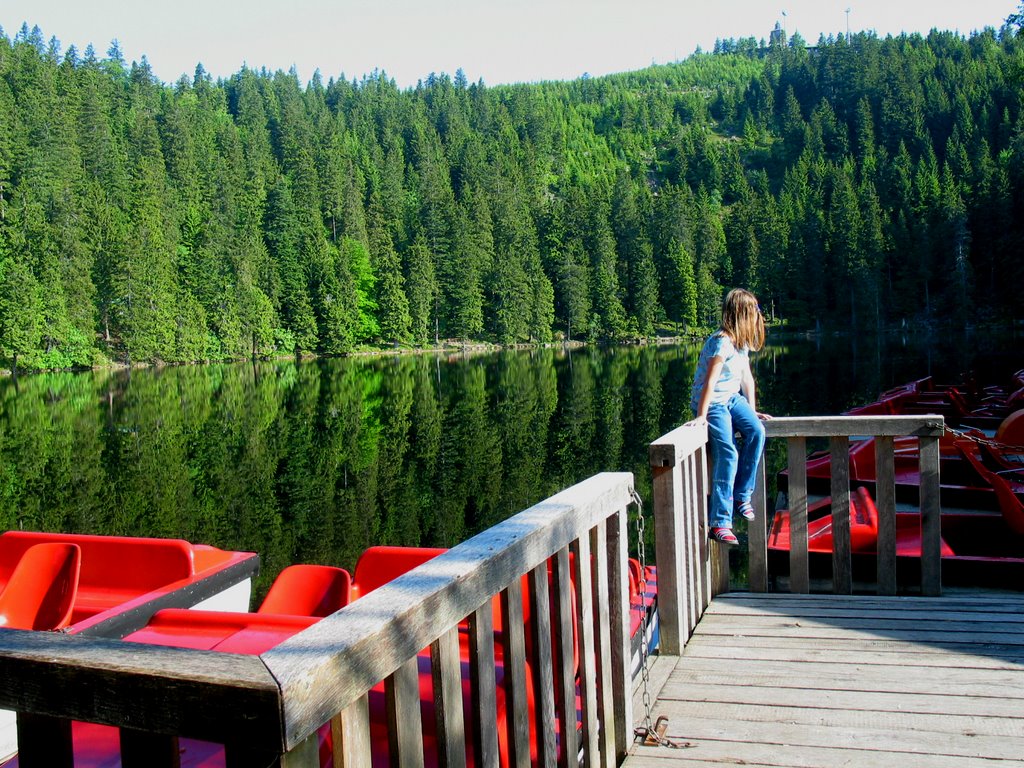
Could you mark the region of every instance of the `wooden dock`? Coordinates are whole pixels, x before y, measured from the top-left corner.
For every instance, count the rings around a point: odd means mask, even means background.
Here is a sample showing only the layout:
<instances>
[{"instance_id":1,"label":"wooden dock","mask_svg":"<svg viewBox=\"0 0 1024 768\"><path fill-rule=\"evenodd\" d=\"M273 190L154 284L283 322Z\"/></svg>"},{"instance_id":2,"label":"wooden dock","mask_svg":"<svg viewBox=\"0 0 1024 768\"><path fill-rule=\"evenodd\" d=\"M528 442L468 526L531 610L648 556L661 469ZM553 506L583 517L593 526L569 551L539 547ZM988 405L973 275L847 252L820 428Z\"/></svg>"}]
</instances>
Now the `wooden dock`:
<instances>
[{"instance_id":1,"label":"wooden dock","mask_svg":"<svg viewBox=\"0 0 1024 768\"><path fill-rule=\"evenodd\" d=\"M636 746L624 764L628 768L737 765L818 767L837 766L940 768L1024 766L1024 595L1017 593L948 595L939 598L731 593L714 597L680 657L660 660L674 670L653 679L660 688L652 713L669 717L667 736L693 745L687 749Z\"/></svg>"}]
</instances>

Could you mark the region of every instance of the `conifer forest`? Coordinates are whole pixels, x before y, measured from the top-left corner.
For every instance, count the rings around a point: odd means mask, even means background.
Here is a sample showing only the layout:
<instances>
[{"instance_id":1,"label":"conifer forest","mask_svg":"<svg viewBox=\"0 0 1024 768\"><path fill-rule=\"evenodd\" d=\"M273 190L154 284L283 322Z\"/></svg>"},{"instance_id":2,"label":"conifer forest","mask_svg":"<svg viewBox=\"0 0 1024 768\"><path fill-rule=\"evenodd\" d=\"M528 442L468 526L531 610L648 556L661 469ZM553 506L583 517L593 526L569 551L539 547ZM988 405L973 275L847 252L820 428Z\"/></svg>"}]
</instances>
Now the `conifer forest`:
<instances>
[{"instance_id":1,"label":"conifer forest","mask_svg":"<svg viewBox=\"0 0 1024 768\"><path fill-rule=\"evenodd\" d=\"M115 42L105 56L69 48L26 26L12 38L0 33L0 359L14 369L88 367L114 362L227 360L295 353L341 354L369 346L433 344L446 339L502 343L631 339L716 325L723 291L738 284L756 291L766 315L791 327L873 331L906 324L965 325L1020 320L1024 271L1024 37L1013 24L969 35L948 32L881 38L869 33L819 39L722 40L712 52L630 73L562 82L492 86L441 73L403 90L383 73L300 80L295 72L246 69L216 81L198 65L194 76L164 85L145 62L127 64Z\"/></svg>"}]
</instances>

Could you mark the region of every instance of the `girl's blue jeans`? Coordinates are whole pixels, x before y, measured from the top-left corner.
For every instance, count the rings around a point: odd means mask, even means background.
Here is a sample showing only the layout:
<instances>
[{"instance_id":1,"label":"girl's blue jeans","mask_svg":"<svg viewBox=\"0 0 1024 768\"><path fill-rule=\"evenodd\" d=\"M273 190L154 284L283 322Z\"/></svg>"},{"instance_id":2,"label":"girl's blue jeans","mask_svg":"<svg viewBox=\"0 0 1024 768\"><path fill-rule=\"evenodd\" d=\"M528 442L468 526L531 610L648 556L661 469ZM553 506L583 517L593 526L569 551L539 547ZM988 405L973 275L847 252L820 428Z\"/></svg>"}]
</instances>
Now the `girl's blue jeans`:
<instances>
[{"instance_id":1,"label":"girl's blue jeans","mask_svg":"<svg viewBox=\"0 0 1024 768\"><path fill-rule=\"evenodd\" d=\"M741 394L734 394L726 403L710 405L707 417L713 467L709 523L710 527L732 528L734 506L751 499L756 479L756 472L765 442L764 426L746 399ZM735 436L736 431L742 436L742 444L737 448Z\"/></svg>"}]
</instances>

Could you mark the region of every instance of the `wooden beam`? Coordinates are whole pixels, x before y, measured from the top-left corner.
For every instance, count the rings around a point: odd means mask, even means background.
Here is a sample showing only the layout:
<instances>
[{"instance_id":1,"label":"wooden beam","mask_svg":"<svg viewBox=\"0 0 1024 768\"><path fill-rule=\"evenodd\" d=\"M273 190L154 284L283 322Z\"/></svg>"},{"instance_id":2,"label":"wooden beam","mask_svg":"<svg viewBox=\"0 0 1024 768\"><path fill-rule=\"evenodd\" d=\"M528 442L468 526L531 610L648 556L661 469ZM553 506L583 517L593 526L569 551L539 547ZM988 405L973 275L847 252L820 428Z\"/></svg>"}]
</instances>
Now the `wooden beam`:
<instances>
[{"instance_id":1,"label":"wooden beam","mask_svg":"<svg viewBox=\"0 0 1024 768\"><path fill-rule=\"evenodd\" d=\"M26 768L73 768L74 764L71 724L71 720L21 712L17 716L17 731L19 750L19 766ZM15 634L26 634L19 632Z\"/></svg>"},{"instance_id":2,"label":"wooden beam","mask_svg":"<svg viewBox=\"0 0 1024 768\"><path fill-rule=\"evenodd\" d=\"M920 483L920 506L922 531L921 552L921 585L922 593L927 596L937 596L941 594L941 527L940 504L940 452L938 437L920 437L919 441Z\"/></svg>"},{"instance_id":3,"label":"wooden beam","mask_svg":"<svg viewBox=\"0 0 1024 768\"><path fill-rule=\"evenodd\" d=\"M431 664L436 720L436 736L439 753L438 764L456 768L466 768L465 731L459 638L459 629L453 626L431 645Z\"/></svg>"},{"instance_id":4,"label":"wooden beam","mask_svg":"<svg viewBox=\"0 0 1024 768\"><path fill-rule=\"evenodd\" d=\"M419 684L419 658L414 656L396 670L385 682L385 689L389 747L391 763L396 768L421 768L424 764Z\"/></svg>"},{"instance_id":5,"label":"wooden beam","mask_svg":"<svg viewBox=\"0 0 1024 768\"><path fill-rule=\"evenodd\" d=\"M502 619L501 639L503 648L503 660L506 714L508 731L509 765L518 768L528 768L530 761L530 728L526 684L526 653L524 631L523 598L521 586L522 579L514 579L501 594L500 600Z\"/></svg>"},{"instance_id":6,"label":"wooden beam","mask_svg":"<svg viewBox=\"0 0 1024 768\"><path fill-rule=\"evenodd\" d=\"M153 734L122 727L119 740L122 768L180 768L180 750L178 736Z\"/></svg>"},{"instance_id":7,"label":"wooden beam","mask_svg":"<svg viewBox=\"0 0 1024 768\"><path fill-rule=\"evenodd\" d=\"M848 437L852 435L923 436L940 437L944 430L943 416L927 414L906 416L825 416L803 417L778 417L764 422L767 437Z\"/></svg>"},{"instance_id":8,"label":"wooden beam","mask_svg":"<svg viewBox=\"0 0 1024 768\"><path fill-rule=\"evenodd\" d=\"M835 594L852 594L851 513L849 455L849 438L845 436L832 436L830 440L831 474L831 509L833 544L832 562L833 566L833 590Z\"/></svg>"},{"instance_id":9,"label":"wooden beam","mask_svg":"<svg viewBox=\"0 0 1024 768\"><path fill-rule=\"evenodd\" d=\"M693 422L687 422L674 430L660 437L649 445L649 457L651 466L675 466L686 456L695 452L707 443L707 428L706 424L699 425Z\"/></svg>"},{"instance_id":10,"label":"wooden beam","mask_svg":"<svg viewBox=\"0 0 1024 768\"><path fill-rule=\"evenodd\" d=\"M495 669L493 618L492 603L489 599L485 604L471 614L469 623L470 653L470 672L472 704L474 763L485 768L498 768L499 758Z\"/></svg>"},{"instance_id":11,"label":"wooden beam","mask_svg":"<svg viewBox=\"0 0 1024 768\"><path fill-rule=\"evenodd\" d=\"M534 674L535 710L534 728L537 735L537 755L538 765L544 768L553 768L557 759L555 692L554 664L552 660L558 657L553 645L552 618L554 611L550 598L551 594L547 563L543 563L529 573L529 590L532 619L530 624L534 651L532 669ZM442 760L441 765L453 765Z\"/></svg>"},{"instance_id":12,"label":"wooden beam","mask_svg":"<svg viewBox=\"0 0 1024 768\"><path fill-rule=\"evenodd\" d=\"M176 735L224 743L231 741L249 744L253 749L280 754L284 752L280 692L277 683L258 657L155 646L57 633L29 632L0 632L0 707L16 711L119 726L129 724L136 730L159 734Z\"/></svg>"},{"instance_id":13,"label":"wooden beam","mask_svg":"<svg viewBox=\"0 0 1024 768\"><path fill-rule=\"evenodd\" d=\"M894 444L893 437L881 436L875 439L876 481L875 502L878 513L877 565L878 593L882 595L895 595L897 590L896 565L896 516L895 493Z\"/></svg>"},{"instance_id":14,"label":"wooden beam","mask_svg":"<svg viewBox=\"0 0 1024 768\"><path fill-rule=\"evenodd\" d=\"M768 590L767 547L767 506L765 476L765 463L763 453L756 468L755 485L752 501L755 517L748 525L749 577L751 591L764 592ZM728 564L728 557L724 559Z\"/></svg>"},{"instance_id":15,"label":"wooden beam","mask_svg":"<svg viewBox=\"0 0 1024 768\"><path fill-rule=\"evenodd\" d=\"M574 634L581 622L573 620L576 596L572 584L570 548L564 548L556 554L552 567L554 581L555 615L559 630L555 636L556 684L560 693L562 716L562 736L565 754L577 755L579 750L578 725L576 705L576 671L574 667L574 660L578 639Z\"/></svg>"},{"instance_id":16,"label":"wooden beam","mask_svg":"<svg viewBox=\"0 0 1024 768\"><path fill-rule=\"evenodd\" d=\"M371 768L371 744L368 695L364 695L350 705L331 720L332 745L335 768ZM465 750L463 745L462 750L463 758L462 767L465 767ZM450 762L449 765L456 766L456 762ZM461 706L459 711L461 716Z\"/></svg>"},{"instance_id":17,"label":"wooden beam","mask_svg":"<svg viewBox=\"0 0 1024 768\"><path fill-rule=\"evenodd\" d=\"M790 590L795 593L807 593L809 589L808 532L807 512L808 508L806 470L807 452L805 437L792 437L787 439L788 467L788 481L787 492L789 512L790 547L789 559L790 569Z\"/></svg>"},{"instance_id":18,"label":"wooden beam","mask_svg":"<svg viewBox=\"0 0 1024 768\"><path fill-rule=\"evenodd\" d=\"M658 565L659 608L661 627L661 646L664 653L679 656L685 643L688 625L687 604L685 585L684 537L685 533L682 470L678 464L670 466L652 465L656 558Z\"/></svg>"},{"instance_id":19,"label":"wooden beam","mask_svg":"<svg viewBox=\"0 0 1024 768\"><path fill-rule=\"evenodd\" d=\"M597 707L597 678L598 674L593 614L594 601L591 568L591 557L590 534L586 531L575 541L572 548L576 568L577 608L580 654L579 684L582 703L582 728L583 764L585 768L598 765L600 752L599 741L599 723Z\"/></svg>"}]
</instances>

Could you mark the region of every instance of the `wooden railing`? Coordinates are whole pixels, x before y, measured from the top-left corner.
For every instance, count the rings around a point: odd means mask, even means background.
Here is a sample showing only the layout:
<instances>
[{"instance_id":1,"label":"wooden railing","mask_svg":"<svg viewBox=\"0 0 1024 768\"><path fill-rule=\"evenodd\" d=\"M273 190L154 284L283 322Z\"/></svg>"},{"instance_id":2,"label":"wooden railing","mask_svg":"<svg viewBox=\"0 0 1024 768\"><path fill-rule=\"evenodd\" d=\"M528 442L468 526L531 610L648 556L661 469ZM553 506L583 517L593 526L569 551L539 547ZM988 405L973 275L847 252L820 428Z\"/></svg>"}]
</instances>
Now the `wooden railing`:
<instances>
[{"instance_id":1,"label":"wooden railing","mask_svg":"<svg viewBox=\"0 0 1024 768\"><path fill-rule=\"evenodd\" d=\"M505 521L362 598L258 657L213 653L47 633L0 631L0 706L17 711L22 768L72 766L71 720L119 725L122 766L177 766L179 736L225 744L226 767L260 766L319 767L320 730L329 722L334 766L370 766L370 690L385 681L389 751L392 765L417 766L424 762L418 669L420 652L429 646L439 759L442 765L466 765L467 740L476 766L498 766L502 738L510 766L530 763L532 738L540 765L554 765L557 753L583 756L585 765L613 766L623 758L632 738L627 527L632 474L610 472L590 478ZM459 632L469 634L472 723L464 723ZM495 637L501 643L507 732L500 740L496 724ZM574 713L556 735L556 700L575 702L577 682L582 698L579 744ZM578 614L579 674L574 674L572 609ZM496 595L501 600L501 632L494 632L492 605ZM531 620L523 623L524 583ZM527 664L527 625L532 647Z\"/></svg>"},{"instance_id":2,"label":"wooden railing","mask_svg":"<svg viewBox=\"0 0 1024 768\"><path fill-rule=\"evenodd\" d=\"M892 595L897 591L895 480L893 438L899 436L916 436L919 442L919 503L921 526L920 591L925 596L941 595L941 562L939 440L944 430L944 418L938 415L908 416L854 416L778 418L764 422L767 438L787 438L788 488L787 492L790 517L790 545L789 584L791 592L806 593L810 587L807 544L807 498L806 463L808 438L828 438L830 452L833 550L832 563L833 591L837 594L850 594L853 590L850 526L850 485L849 458L850 436L875 437L876 481L874 500L878 511L877 590L879 594ZM768 591L767 539L769 514L763 461L761 462L753 506L759 512L749 526L750 588L754 591Z\"/></svg>"},{"instance_id":3,"label":"wooden railing","mask_svg":"<svg viewBox=\"0 0 1024 768\"><path fill-rule=\"evenodd\" d=\"M896 594L896 524L893 437L907 435L919 438L921 476L919 498L922 531L921 592L926 595L941 594L941 552L939 496L939 441L944 429L943 417L934 415L885 417L861 416L777 418L764 422L767 438L787 438L788 496L791 532L789 587L792 592L810 591L807 539L807 439L828 438L831 456L832 529L835 544L832 563L833 591L848 594L853 588L850 525L849 437L876 437L876 502L878 513L877 589L880 594ZM650 446L653 486L662 652L678 655L713 596L729 590L728 556L723 546L708 543L707 508L709 461L706 426L690 422L659 438ZM767 501L764 463L762 459L753 501L757 515L748 528L750 590L767 592L769 584L767 550L768 522L774 509Z\"/></svg>"}]
</instances>

